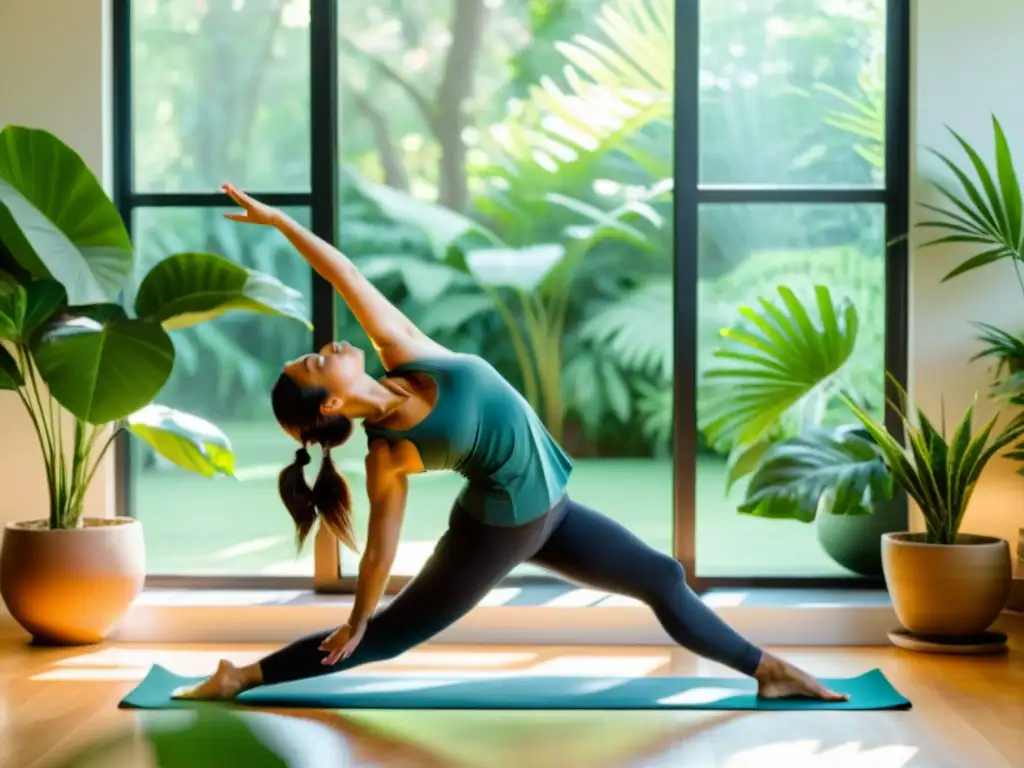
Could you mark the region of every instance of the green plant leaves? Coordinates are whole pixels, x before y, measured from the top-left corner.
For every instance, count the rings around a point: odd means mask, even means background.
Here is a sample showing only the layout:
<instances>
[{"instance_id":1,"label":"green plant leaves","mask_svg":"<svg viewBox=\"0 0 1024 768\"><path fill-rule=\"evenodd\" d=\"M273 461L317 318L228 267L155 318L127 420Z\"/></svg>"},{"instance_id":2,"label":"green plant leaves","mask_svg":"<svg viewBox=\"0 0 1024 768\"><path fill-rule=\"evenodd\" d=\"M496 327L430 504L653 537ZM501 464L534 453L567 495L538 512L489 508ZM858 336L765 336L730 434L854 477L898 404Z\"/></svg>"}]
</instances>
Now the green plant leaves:
<instances>
[{"instance_id":1,"label":"green plant leaves","mask_svg":"<svg viewBox=\"0 0 1024 768\"><path fill-rule=\"evenodd\" d=\"M66 305L66 294L63 287L55 281L47 279L30 281L23 286L7 273L0 272L0 340L13 341L20 344L27 344L36 330Z\"/></svg>"},{"instance_id":2,"label":"green plant leaves","mask_svg":"<svg viewBox=\"0 0 1024 768\"><path fill-rule=\"evenodd\" d=\"M541 244L522 248L493 248L472 250L464 255L467 269L481 285L489 287L510 287L532 293L557 266L566 253L565 247L559 244Z\"/></svg>"},{"instance_id":3,"label":"green plant leaves","mask_svg":"<svg viewBox=\"0 0 1024 768\"><path fill-rule=\"evenodd\" d=\"M992 123L994 139L995 171L988 166L974 147L955 131L948 129L968 158L977 180L973 181L968 172L944 154L934 150L933 154L943 163L958 181L963 194L957 193L938 183L933 186L953 207L947 208L921 204L926 208L941 215L940 219L921 222L917 226L944 230L945 235L925 243L922 247L951 243L976 244L984 248L961 263L944 277L945 281L1005 258L1020 259L1024 229L1024 204L1009 144L998 120L993 115Z\"/></svg>"},{"instance_id":4,"label":"green plant leaves","mask_svg":"<svg viewBox=\"0 0 1024 768\"><path fill-rule=\"evenodd\" d=\"M835 301L827 287L815 286L816 318L788 287L779 286L781 305L761 297L759 310L744 307L740 312L746 322L722 331L724 343L713 355L716 360L705 373L701 427L712 444L738 445L756 442L773 430L787 411L812 393L825 387L851 356L857 340L858 317L855 307L847 300Z\"/></svg>"},{"instance_id":5,"label":"green plant leaves","mask_svg":"<svg viewBox=\"0 0 1024 768\"><path fill-rule=\"evenodd\" d=\"M102 424L121 419L149 404L158 393L171 373L174 360L174 348L169 336L158 323L147 320L128 319L120 305L102 304L89 307L72 309L72 314L60 316L42 329L32 344L32 353L40 374L56 400L77 418L92 424Z\"/></svg>"},{"instance_id":6,"label":"green plant leaves","mask_svg":"<svg viewBox=\"0 0 1024 768\"><path fill-rule=\"evenodd\" d=\"M196 416L160 405L151 404L128 416L125 421L128 429L147 443L158 453L183 469L208 477L218 474L234 476L234 456L231 444L226 435L214 425Z\"/></svg>"},{"instance_id":7,"label":"green plant leaves","mask_svg":"<svg viewBox=\"0 0 1024 768\"><path fill-rule=\"evenodd\" d=\"M268 275L244 268L222 257L207 253L187 252L169 256L155 265L142 280L135 298L135 312L140 319L161 324L167 330L175 330L192 326L213 319L231 310L241 310L296 319L310 327L300 293Z\"/></svg>"},{"instance_id":8,"label":"green plant leaves","mask_svg":"<svg viewBox=\"0 0 1024 768\"><path fill-rule=\"evenodd\" d=\"M381 184L374 183L353 174L353 178L359 190L377 206L385 216L397 222L404 223L423 233L429 241L436 256L442 259L450 248L457 245L462 239L471 238L477 242L501 245L500 240L492 233L466 216L439 205L417 199L409 194Z\"/></svg>"},{"instance_id":9,"label":"green plant leaves","mask_svg":"<svg viewBox=\"0 0 1024 768\"><path fill-rule=\"evenodd\" d=\"M974 408L969 406L955 428L953 436L948 442L931 424L923 412L919 409L914 420L901 407L897 408L906 437L906 449L893 437L884 425L865 412L848 396L841 393L840 397L868 432L878 447L895 480L917 503L925 520L929 543L955 544L966 509L983 469L998 452L1024 437L1024 414L1018 414L1000 430L995 430L998 414L994 416L975 434L972 427ZM1020 458L1021 448L1018 444L1007 458ZM901 403L906 401L905 393L900 390Z\"/></svg>"},{"instance_id":10,"label":"green plant leaves","mask_svg":"<svg viewBox=\"0 0 1024 768\"><path fill-rule=\"evenodd\" d=\"M24 384L24 380L17 362L4 345L0 345L0 390L15 390L19 388Z\"/></svg>"},{"instance_id":11,"label":"green plant leaves","mask_svg":"<svg viewBox=\"0 0 1024 768\"><path fill-rule=\"evenodd\" d=\"M72 304L91 304L115 300L133 266L133 248L119 214L95 177L78 154L49 132L9 125L0 134L0 237L15 260L35 278L52 278L63 285Z\"/></svg>"},{"instance_id":12,"label":"green plant leaves","mask_svg":"<svg viewBox=\"0 0 1024 768\"><path fill-rule=\"evenodd\" d=\"M11 276L4 272L0 272L0 340L17 340L20 335L20 328L25 314L27 298L23 287Z\"/></svg>"},{"instance_id":13,"label":"green plant leaves","mask_svg":"<svg viewBox=\"0 0 1024 768\"><path fill-rule=\"evenodd\" d=\"M876 445L859 430L845 426L834 429L814 428L772 445L749 480L745 501L737 509L741 513L764 517L796 519L805 522L813 522L819 510L838 515L870 514L876 504L891 499L893 492L893 478Z\"/></svg>"}]
</instances>

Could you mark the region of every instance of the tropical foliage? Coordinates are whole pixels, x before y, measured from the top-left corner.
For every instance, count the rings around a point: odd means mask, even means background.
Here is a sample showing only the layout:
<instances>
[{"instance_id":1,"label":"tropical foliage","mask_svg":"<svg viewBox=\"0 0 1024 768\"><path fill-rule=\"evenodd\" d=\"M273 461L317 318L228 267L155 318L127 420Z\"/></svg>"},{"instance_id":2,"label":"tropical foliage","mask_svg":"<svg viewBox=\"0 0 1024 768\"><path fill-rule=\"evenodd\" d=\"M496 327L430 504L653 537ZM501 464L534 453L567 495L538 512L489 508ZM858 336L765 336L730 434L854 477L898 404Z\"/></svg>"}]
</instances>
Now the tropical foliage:
<instances>
[{"instance_id":1,"label":"tropical foliage","mask_svg":"<svg viewBox=\"0 0 1024 768\"><path fill-rule=\"evenodd\" d=\"M920 204L937 216L918 223L920 227L938 231L941 235L924 243L922 248L954 244L974 252L944 276L944 282L986 266L997 264L1010 269L1024 296L1024 203L1009 143L998 119L992 115L994 166L987 164L977 149L952 128L948 130L969 160L969 167L961 166L945 154L935 150L931 151L951 173L959 185L959 191L938 180L933 185L944 201L944 205ZM975 323L983 348L973 359L990 359L995 363L992 395L1016 405L1024 404L1024 378L1021 373L1024 362L1024 337L986 323Z\"/></svg>"},{"instance_id":2,"label":"tropical foliage","mask_svg":"<svg viewBox=\"0 0 1024 768\"><path fill-rule=\"evenodd\" d=\"M578 455L665 455L671 448L674 351L673 113L674 3L670 0L605 0L595 3L459 0L403 0L389 5L353 0L340 5L343 190L338 226L340 245L405 312L451 347L486 354L538 409L547 425ZM705 3L701 92L701 173L703 183L871 184L877 181L878 69L880 1L856 0L824 15L801 0L756 0L739 13L727 4ZM308 72L300 3L264 1L228 8L155 4L136 13L138 97L138 184L148 190L209 190L228 178L255 191L308 188L308 104L302 101ZM771 283L843 286L868 318L876 318L882 275L876 212L865 206L713 206L701 211L699 367L707 366L718 330ZM176 403L233 421L265 418L264 391L278 361L301 350L303 334L237 315L176 333L179 363L168 386ZM280 239L222 228L217 212L163 210L138 214L139 247L147 264L177 250L215 251L302 289L309 273ZM865 321L854 376L875 387L882 358L883 327ZM357 325L342 310L336 334L365 343ZM167 45L168 31L180 32L189 45ZM842 95L876 110L865 115ZM206 74L216 66L224 77L212 82Z\"/></svg>"},{"instance_id":3,"label":"tropical foliage","mask_svg":"<svg viewBox=\"0 0 1024 768\"><path fill-rule=\"evenodd\" d=\"M220 430L195 416L153 404L174 368L175 350L169 333L239 310L306 321L299 294L272 277L210 253L184 252L164 257L139 279L128 303L121 300L135 268L135 253L119 214L81 158L51 133L10 125L0 133L0 340L0 388L16 392L31 419L42 451L49 493L49 527L74 528L82 518L84 495L116 433L131 431L176 465L204 475L232 474L234 463L230 443Z\"/></svg>"},{"instance_id":4,"label":"tropical foliage","mask_svg":"<svg viewBox=\"0 0 1024 768\"><path fill-rule=\"evenodd\" d=\"M1018 414L1001 428L997 429L998 414L989 419L978 431L973 430L974 404L968 408L949 439L944 428L937 429L919 408L915 418L907 413L905 393L901 393L902 404L896 406L906 437L906 447L893 437L882 423L845 395L840 395L870 435L894 480L917 504L924 516L928 543L941 544L955 544L969 503L981 474L990 461L1002 451L1018 442L1024 434L1024 414ZM1007 456L1017 459L1024 458L1024 452L1018 444Z\"/></svg>"},{"instance_id":5,"label":"tropical foliage","mask_svg":"<svg viewBox=\"0 0 1024 768\"><path fill-rule=\"evenodd\" d=\"M777 289L781 301L759 298L758 307L741 307L739 322L721 332L723 340L702 380L706 391L701 426L711 443L729 452L729 486L749 474L745 501L737 508L740 513L813 522L823 500L832 514L870 514L875 503L892 497L891 480L867 436L849 427L847 414L834 412L841 393L853 391L847 372L858 341L859 315L849 299L834 299L828 287L817 285L806 301L785 285ZM879 399L867 400L863 392L855 398L871 411L880 408Z\"/></svg>"}]
</instances>

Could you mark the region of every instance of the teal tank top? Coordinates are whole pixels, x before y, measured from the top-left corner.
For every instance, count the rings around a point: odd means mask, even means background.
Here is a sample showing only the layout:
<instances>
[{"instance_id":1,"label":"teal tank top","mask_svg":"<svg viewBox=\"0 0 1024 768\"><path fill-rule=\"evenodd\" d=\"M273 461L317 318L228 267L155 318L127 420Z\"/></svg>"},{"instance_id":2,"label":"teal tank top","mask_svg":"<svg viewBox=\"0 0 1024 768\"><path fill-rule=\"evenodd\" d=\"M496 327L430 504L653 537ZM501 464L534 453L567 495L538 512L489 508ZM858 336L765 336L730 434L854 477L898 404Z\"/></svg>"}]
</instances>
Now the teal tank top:
<instances>
[{"instance_id":1,"label":"teal tank top","mask_svg":"<svg viewBox=\"0 0 1024 768\"><path fill-rule=\"evenodd\" d=\"M541 516L564 496L573 465L570 458L550 435L527 401L486 361L475 355L455 354L417 360L392 369L387 375L395 376L407 373L423 373L434 380L437 392L435 405L423 421L407 430L393 430L364 423L368 439L409 440L418 449L425 470L453 470L467 480L457 499L465 511L486 524L505 527L521 525Z\"/></svg>"}]
</instances>

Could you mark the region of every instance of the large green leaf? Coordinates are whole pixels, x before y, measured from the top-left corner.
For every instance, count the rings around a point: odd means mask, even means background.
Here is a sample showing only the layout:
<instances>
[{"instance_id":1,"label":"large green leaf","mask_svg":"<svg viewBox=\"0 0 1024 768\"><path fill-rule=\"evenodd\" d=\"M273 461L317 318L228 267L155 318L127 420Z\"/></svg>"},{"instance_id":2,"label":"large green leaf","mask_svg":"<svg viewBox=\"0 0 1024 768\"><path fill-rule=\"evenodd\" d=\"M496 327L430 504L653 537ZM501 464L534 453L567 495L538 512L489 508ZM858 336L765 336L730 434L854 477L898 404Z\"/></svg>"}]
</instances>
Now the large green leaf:
<instances>
[{"instance_id":1,"label":"large green leaf","mask_svg":"<svg viewBox=\"0 0 1024 768\"><path fill-rule=\"evenodd\" d=\"M464 274L447 264L434 260L427 260L408 255L374 255L374 256L360 260L359 267L361 273L370 280L386 276L395 275L399 276L411 297L421 304L430 305L435 302L452 287L461 283L469 282Z\"/></svg>"},{"instance_id":2,"label":"large green leaf","mask_svg":"<svg viewBox=\"0 0 1024 768\"><path fill-rule=\"evenodd\" d=\"M115 300L133 266L133 250L129 237L117 210L94 175L76 152L50 133L18 126L9 126L0 133L0 238L18 263L36 278L52 278L63 285L72 304L81 305Z\"/></svg>"},{"instance_id":3,"label":"large green leaf","mask_svg":"<svg viewBox=\"0 0 1024 768\"><path fill-rule=\"evenodd\" d=\"M20 334L20 327L23 321L26 309L27 299L25 290L12 276L5 272L0 272L0 340L17 340Z\"/></svg>"},{"instance_id":4,"label":"large green leaf","mask_svg":"<svg viewBox=\"0 0 1024 768\"><path fill-rule=\"evenodd\" d=\"M26 345L35 331L61 309L66 306L66 294L63 287L55 281L47 279L30 280L23 286L7 273L0 272L0 340L12 341Z\"/></svg>"},{"instance_id":5,"label":"large green leaf","mask_svg":"<svg viewBox=\"0 0 1024 768\"><path fill-rule=\"evenodd\" d=\"M838 515L870 514L877 503L893 498L893 478L876 445L860 430L844 426L833 430L814 428L772 445L749 480L745 501L737 508L740 513L773 518L789 518L812 523L819 510Z\"/></svg>"},{"instance_id":6,"label":"large green leaf","mask_svg":"<svg viewBox=\"0 0 1024 768\"><path fill-rule=\"evenodd\" d=\"M418 230L426 236L438 258L443 258L450 248L458 245L462 240L471 239L475 242L501 245L499 238L487 229L462 214L439 205L418 199L407 193L384 185L371 182L353 173L353 180L360 191L378 206L383 214L394 221L406 224Z\"/></svg>"},{"instance_id":7,"label":"large green leaf","mask_svg":"<svg viewBox=\"0 0 1024 768\"><path fill-rule=\"evenodd\" d=\"M214 425L196 416L161 405L150 404L126 418L127 428L146 442L164 457L183 469L209 477L219 473L234 477L234 457L231 444L226 435Z\"/></svg>"},{"instance_id":8,"label":"large green leaf","mask_svg":"<svg viewBox=\"0 0 1024 768\"><path fill-rule=\"evenodd\" d=\"M541 244L522 248L493 248L473 250L465 254L465 262L468 270L480 284L489 287L510 287L529 292L533 291L559 263L566 254L566 248L559 244Z\"/></svg>"},{"instance_id":9,"label":"large green leaf","mask_svg":"<svg viewBox=\"0 0 1024 768\"><path fill-rule=\"evenodd\" d=\"M167 330L178 330L210 320L232 310L241 310L296 319L310 327L300 293L269 275L244 268L222 257L210 253L186 252L170 256L157 263L147 274L139 287L134 304L136 315L141 319L161 324Z\"/></svg>"},{"instance_id":10,"label":"large green leaf","mask_svg":"<svg viewBox=\"0 0 1024 768\"><path fill-rule=\"evenodd\" d=\"M826 387L850 357L857 340L858 317L855 307L847 300L834 301L828 287L815 285L816 318L786 286L779 286L780 304L760 297L760 309L746 308L740 310L744 322L721 332L724 343L714 354L716 361L705 373L702 394L701 427L712 444L744 444L758 441L776 427L784 414L814 392Z\"/></svg>"},{"instance_id":11,"label":"large green leaf","mask_svg":"<svg viewBox=\"0 0 1024 768\"><path fill-rule=\"evenodd\" d=\"M24 384L21 372L16 360L4 346L0 344L0 390L16 390Z\"/></svg>"},{"instance_id":12,"label":"large green leaf","mask_svg":"<svg viewBox=\"0 0 1024 768\"><path fill-rule=\"evenodd\" d=\"M104 304L73 309L43 327L32 343L32 354L41 375L56 400L77 418L92 424L102 424L121 419L149 404L165 383L173 368L174 348L170 338L159 323L147 320L129 319L119 305Z\"/></svg>"}]
</instances>

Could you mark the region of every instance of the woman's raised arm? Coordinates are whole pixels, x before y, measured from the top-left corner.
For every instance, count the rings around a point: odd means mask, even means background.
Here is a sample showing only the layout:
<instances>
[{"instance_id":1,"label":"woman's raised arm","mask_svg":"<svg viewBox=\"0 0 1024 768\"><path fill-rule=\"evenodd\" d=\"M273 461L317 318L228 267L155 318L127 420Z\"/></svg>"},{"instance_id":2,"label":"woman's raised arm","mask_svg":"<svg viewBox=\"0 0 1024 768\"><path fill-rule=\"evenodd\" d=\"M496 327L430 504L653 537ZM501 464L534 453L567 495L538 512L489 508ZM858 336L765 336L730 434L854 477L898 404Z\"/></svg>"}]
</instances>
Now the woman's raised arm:
<instances>
[{"instance_id":1,"label":"woman's raised arm","mask_svg":"<svg viewBox=\"0 0 1024 768\"><path fill-rule=\"evenodd\" d=\"M423 333L366 278L344 254L293 220L281 211L258 201L231 185L224 185L223 190L243 209L242 213L225 214L233 221L274 226L287 238L313 269L334 286L366 333L386 368L390 369L407 362L422 354L447 351Z\"/></svg>"}]
</instances>

